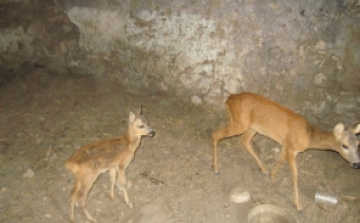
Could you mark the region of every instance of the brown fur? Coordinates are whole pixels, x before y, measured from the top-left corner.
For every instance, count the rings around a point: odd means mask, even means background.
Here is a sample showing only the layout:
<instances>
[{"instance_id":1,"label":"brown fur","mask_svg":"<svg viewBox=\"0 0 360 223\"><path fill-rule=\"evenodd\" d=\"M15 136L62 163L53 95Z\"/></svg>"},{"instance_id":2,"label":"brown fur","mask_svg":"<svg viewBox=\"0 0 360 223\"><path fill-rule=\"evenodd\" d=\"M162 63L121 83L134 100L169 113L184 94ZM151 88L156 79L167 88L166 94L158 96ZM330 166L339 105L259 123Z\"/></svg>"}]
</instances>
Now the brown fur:
<instances>
[{"instance_id":1,"label":"brown fur","mask_svg":"<svg viewBox=\"0 0 360 223\"><path fill-rule=\"evenodd\" d=\"M267 169L258 157L251 146L251 142L254 136L258 133L267 136L282 145L282 147L279 160L271 173L271 178L274 178L277 171L286 158L290 167L293 180L293 184L295 193L295 204L298 210L302 210L302 206L299 200L298 193L298 172L296 162L296 157L298 153L310 149L335 150L346 160L352 164L359 164L360 160L357 153L359 143L355 135L360 132L360 124L353 129L347 130L342 123L337 124L332 133L317 130L306 121L302 116L279 104L261 96L251 93L240 93L242 94L230 95L225 103L225 107L229 116L229 123L226 127L213 132L213 164L215 172L219 173L217 153L217 146L219 141L223 139L242 134L240 141L257 163L263 173L267 173Z\"/></svg>"},{"instance_id":2,"label":"brown fur","mask_svg":"<svg viewBox=\"0 0 360 223\"><path fill-rule=\"evenodd\" d=\"M70 197L70 217L71 221L74 221L74 205L78 201L89 221L97 222L90 214L85 205L87 196L93 184L100 174L109 171L111 184L110 196L113 200L113 190L116 178L116 173L118 173L118 177L123 186L124 196L126 203L131 209L132 205L129 200L126 188L126 181L125 170L133 159L136 150L140 143L141 136L146 135L152 136L154 133L152 129L147 125L145 120L140 117L140 114L136 115L131 112L129 115L129 124L126 135L92 143L84 146L78 150L66 161L65 166L68 169L74 174L75 182Z\"/></svg>"}]
</instances>

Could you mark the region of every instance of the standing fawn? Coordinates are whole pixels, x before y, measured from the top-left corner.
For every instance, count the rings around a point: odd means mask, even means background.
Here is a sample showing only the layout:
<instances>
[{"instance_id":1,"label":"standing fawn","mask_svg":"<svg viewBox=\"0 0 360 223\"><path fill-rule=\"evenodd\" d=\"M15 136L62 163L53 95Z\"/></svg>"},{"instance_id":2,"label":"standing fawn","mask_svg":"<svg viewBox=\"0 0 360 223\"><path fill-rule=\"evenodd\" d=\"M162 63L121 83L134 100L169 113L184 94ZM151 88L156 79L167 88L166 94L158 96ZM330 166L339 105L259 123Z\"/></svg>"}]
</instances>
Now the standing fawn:
<instances>
[{"instance_id":1,"label":"standing fawn","mask_svg":"<svg viewBox=\"0 0 360 223\"><path fill-rule=\"evenodd\" d=\"M66 162L65 167L71 170L75 178L75 182L70 197L70 220L74 222L74 206L77 201L82 208L88 220L95 222L96 221L90 214L85 205L87 196L92 186L100 174L109 171L111 184L110 196L113 200L113 191L116 178L116 173L118 173L118 177L123 186L124 198L127 205L132 209L132 205L129 200L126 188L127 183L125 173L125 171L129 164L134 159L134 154L141 141L141 137L145 135L152 136L156 133L146 124L146 120L140 116L140 111L136 114L130 111L128 128L125 135L106 140L95 142L84 146L76 151Z\"/></svg>"},{"instance_id":2,"label":"standing fawn","mask_svg":"<svg viewBox=\"0 0 360 223\"><path fill-rule=\"evenodd\" d=\"M295 195L295 204L298 210L302 210L302 206L299 200L298 193L298 172L296 162L296 157L299 152L303 152L308 149L332 150L338 152L354 168L360 168L359 147L359 142L354 134L360 133L360 124L353 128L346 129L342 123L337 124L334 128L332 133L317 130L312 126L301 116L275 102L261 96L251 93L240 93L242 94L230 95L225 103L225 107L229 116L229 123L226 127L213 132L213 166L216 173L219 173L217 153L217 145L220 140L242 134L240 140L242 144L255 160L263 173L267 173L266 167L260 160L254 151L251 145L251 141L257 133L266 136L279 143L282 147L279 160L271 173L271 179L273 179L277 171L286 159L290 167Z\"/></svg>"}]
</instances>

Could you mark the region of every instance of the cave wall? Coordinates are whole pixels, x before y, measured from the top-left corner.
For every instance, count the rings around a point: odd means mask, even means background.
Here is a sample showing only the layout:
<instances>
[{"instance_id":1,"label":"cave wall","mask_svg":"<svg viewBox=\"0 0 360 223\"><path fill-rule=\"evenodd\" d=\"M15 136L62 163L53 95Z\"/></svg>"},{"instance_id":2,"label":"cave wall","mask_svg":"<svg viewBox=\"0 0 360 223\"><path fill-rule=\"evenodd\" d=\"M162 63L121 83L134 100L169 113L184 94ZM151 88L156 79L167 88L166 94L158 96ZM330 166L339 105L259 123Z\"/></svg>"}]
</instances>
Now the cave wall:
<instances>
[{"instance_id":1,"label":"cave wall","mask_svg":"<svg viewBox=\"0 0 360 223\"><path fill-rule=\"evenodd\" d=\"M344 112L349 122L360 120L357 110L360 104L360 1L356 0L319 1L305 0L292 1L282 0L256 0L252 1L238 0L155 0L148 1L112 0L95 1L87 0L30 0L26 1L14 0L4 0L0 5L0 70L3 74L0 82L4 82L17 74L36 70L53 75L59 74L104 76L116 79L128 87L143 87L166 91L174 91L180 95L184 95L195 104L208 103L220 107L228 94L245 91L256 92L276 100L301 113L305 113L310 121L328 123Z\"/></svg>"}]
</instances>

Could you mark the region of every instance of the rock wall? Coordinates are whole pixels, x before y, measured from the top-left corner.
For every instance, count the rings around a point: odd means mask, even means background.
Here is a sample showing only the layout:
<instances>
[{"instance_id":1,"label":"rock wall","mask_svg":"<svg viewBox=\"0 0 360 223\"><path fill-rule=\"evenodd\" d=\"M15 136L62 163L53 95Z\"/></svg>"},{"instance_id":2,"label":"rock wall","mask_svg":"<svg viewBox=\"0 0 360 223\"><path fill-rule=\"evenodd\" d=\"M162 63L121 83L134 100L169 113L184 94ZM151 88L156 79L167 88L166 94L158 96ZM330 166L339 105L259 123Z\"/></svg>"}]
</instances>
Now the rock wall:
<instances>
[{"instance_id":1,"label":"rock wall","mask_svg":"<svg viewBox=\"0 0 360 223\"><path fill-rule=\"evenodd\" d=\"M88 0L19 1L15 0L5 0L1 5L0 67L4 72L13 74L40 67L47 72L55 74L60 73L103 76L116 78L128 87L143 87L166 91L174 90L179 94L185 96L197 104L205 102L221 107L226 95L243 91L250 91L259 93L276 100L306 115L311 121L330 123L341 113L346 113L349 122L360 120L357 110L360 104L360 0L319 1L305 0L294 1L280 0L199 0L195 1L177 0L157 0L147 1L113 0L94 1Z\"/></svg>"},{"instance_id":2,"label":"rock wall","mask_svg":"<svg viewBox=\"0 0 360 223\"><path fill-rule=\"evenodd\" d=\"M74 59L79 52L78 47L79 32L77 27L68 19L67 15L57 8L52 1L31 1L9 0L5 0L0 2L0 71L2 74L0 78L0 84L4 84L9 79L22 73L26 73L33 68L46 68L49 73L57 74L68 71L70 57Z\"/></svg>"}]
</instances>

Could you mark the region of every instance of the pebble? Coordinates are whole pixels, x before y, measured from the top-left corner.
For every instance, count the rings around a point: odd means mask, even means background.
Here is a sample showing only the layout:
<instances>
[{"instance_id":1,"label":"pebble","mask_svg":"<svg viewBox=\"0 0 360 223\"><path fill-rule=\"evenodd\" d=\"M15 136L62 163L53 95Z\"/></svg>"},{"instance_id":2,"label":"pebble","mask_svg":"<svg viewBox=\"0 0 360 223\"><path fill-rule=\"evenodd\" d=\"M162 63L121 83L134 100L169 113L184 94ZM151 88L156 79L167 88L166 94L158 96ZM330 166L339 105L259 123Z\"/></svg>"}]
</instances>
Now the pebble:
<instances>
[{"instance_id":1,"label":"pebble","mask_svg":"<svg viewBox=\"0 0 360 223\"><path fill-rule=\"evenodd\" d=\"M51 219L52 218L51 214L45 214L45 217Z\"/></svg>"},{"instance_id":2,"label":"pebble","mask_svg":"<svg viewBox=\"0 0 360 223\"><path fill-rule=\"evenodd\" d=\"M319 52L317 53L324 54L326 53L326 47L327 49L326 43L322 40L321 40L315 45L315 49Z\"/></svg>"},{"instance_id":3,"label":"pebble","mask_svg":"<svg viewBox=\"0 0 360 223\"><path fill-rule=\"evenodd\" d=\"M342 62L338 61L337 63L337 67L340 71L341 70L343 69L343 65Z\"/></svg>"},{"instance_id":4,"label":"pebble","mask_svg":"<svg viewBox=\"0 0 360 223\"><path fill-rule=\"evenodd\" d=\"M229 197L232 202L237 203L243 203L248 202L251 198L251 196L249 192L238 187L236 188L235 188L230 192L230 196Z\"/></svg>"},{"instance_id":5,"label":"pebble","mask_svg":"<svg viewBox=\"0 0 360 223\"><path fill-rule=\"evenodd\" d=\"M32 169L28 168L27 172L23 174L23 177L26 178L33 178L34 176L34 171Z\"/></svg>"},{"instance_id":6,"label":"pebble","mask_svg":"<svg viewBox=\"0 0 360 223\"><path fill-rule=\"evenodd\" d=\"M191 102L195 105L199 105L202 104L202 99L200 97L196 96L192 96L191 98Z\"/></svg>"}]
</instances>

